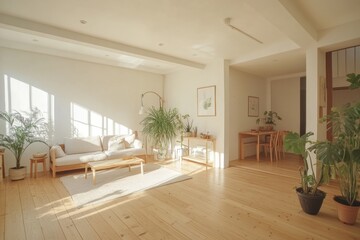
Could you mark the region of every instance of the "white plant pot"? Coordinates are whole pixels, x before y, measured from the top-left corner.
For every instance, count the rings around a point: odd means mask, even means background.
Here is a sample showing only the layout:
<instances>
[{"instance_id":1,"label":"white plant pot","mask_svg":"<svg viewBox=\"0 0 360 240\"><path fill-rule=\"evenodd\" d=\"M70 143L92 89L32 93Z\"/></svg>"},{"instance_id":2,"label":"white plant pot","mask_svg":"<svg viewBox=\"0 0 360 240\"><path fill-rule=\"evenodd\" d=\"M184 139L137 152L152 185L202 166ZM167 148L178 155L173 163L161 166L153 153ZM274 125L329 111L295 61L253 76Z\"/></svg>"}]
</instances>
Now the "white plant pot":
<instances>
[{"instance_id":1,"label":"white plant pot","mask_svg":"<svg viewBox=\"0 0 360 240\"><path fill-rule=\"evenodd\" d=\"M22 166L22 167L18 169L14 168L9 168L9 176L10 180L21 180L25 178L26 174L26 167Z\"/></svg>"}]
</instances>

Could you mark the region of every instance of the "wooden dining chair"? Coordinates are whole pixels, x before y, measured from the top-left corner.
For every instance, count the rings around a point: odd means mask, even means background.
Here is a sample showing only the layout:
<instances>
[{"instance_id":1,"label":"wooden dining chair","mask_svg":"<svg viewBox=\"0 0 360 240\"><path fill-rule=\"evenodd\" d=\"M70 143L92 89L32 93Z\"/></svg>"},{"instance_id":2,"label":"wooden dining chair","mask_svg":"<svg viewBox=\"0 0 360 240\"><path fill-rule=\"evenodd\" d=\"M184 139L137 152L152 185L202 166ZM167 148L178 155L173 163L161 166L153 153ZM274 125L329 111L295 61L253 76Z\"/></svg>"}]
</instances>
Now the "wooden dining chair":
<instances>
[{"instance_id":1,"label":"wooden dining chair","mask_svg":"<svg viewBox=\"0 0 360 240\"><path fill-rule=\"evenodd\" d=\"M276 146L279 133L279 131L276 132L270 134L270 140L267 142L263 142L259 143L259 146L264 148L264 152L266 157L268 152L270 153L270 157L271 163L273 160L273 153L277 161L277 155L275 149Z\"/></svg>"},{"instance_id":2,"label":"wooden dining chair","mask_svg":"<svg viewBox=\"0 0 360 240\"><path fill-rule=\"evenodd\" d=\"M285 158L284 143L284 139L287 132L285 131L279 131L277 142L275 146L275 150L277 157L277 159Z\"/></svg>"}]
</instances>

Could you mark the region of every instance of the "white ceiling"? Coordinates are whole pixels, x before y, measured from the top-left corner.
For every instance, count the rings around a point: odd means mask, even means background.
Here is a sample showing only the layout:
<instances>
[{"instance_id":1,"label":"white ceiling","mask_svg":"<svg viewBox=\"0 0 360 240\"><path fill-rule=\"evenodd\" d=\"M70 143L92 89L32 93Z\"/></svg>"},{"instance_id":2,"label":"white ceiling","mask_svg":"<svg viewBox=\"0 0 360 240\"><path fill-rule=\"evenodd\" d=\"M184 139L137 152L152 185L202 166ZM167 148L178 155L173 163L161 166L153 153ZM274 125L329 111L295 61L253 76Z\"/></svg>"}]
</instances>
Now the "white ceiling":
<instances>
[{"instance_id":1,"label":"white ceiling","mask_svg":"<svg viewBox=\"0 0 360 240\"><path fill-rule=\"evenodd\" d=\"M180 0L68 0L57 1L53 0L0 0L0 46L44 53L87 61L148 71L163 74L167 74L183 68L201 68L216 58L229 59L232 66L243 71L266 77L271 77L305 71L305 47L316 41L317 33L324 30L360 20L360 0ZM260 40L262 44L231 28L224 23L224 19L229 17L233 26ZM80 20L85 20L87 24L82 24Z\"/></svg>"}]
</instances>

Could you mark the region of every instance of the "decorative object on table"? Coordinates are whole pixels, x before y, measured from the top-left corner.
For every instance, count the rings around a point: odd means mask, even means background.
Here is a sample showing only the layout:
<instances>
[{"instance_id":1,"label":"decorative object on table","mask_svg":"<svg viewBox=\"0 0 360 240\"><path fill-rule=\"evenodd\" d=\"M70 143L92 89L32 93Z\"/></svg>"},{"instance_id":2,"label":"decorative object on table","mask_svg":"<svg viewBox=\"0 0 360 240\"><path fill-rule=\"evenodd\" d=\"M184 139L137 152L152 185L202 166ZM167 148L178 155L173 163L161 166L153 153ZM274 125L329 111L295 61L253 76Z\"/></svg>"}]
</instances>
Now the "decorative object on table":
<instances>
[{"instance_id":1,"label":"decorative object on table","mask_svg":"<svg viewBox=\"0 0 360 240\"><path fill-rule=\"evenodd\" d=\"M184 128L181 116L176 108L170 109L166 109L162 107L158 109L152 106L149 110L147 116L140 123L144 126L142 131L145 136L150 138L150 141L157 150L157 159L165 159L167 155L168 151L170 145L179 133L180 135Z\"/></svg>"},{"instance_id":2,"label":"decorative object on table","mask_svg":"<svg viewBox=\"0 0 360 240\"><path fill-rule=\"evenodd\" d=\"M248 116L251 117L258 117L259 115L259 98L257 97L252 96L248 96Z\"/></svg>"},{"instance_id":3,"label":"decorative object on table","mask_svg":"<svg viewBox=\"0 0 360 240\"><path fill-rule=\"evenodd\" d=\"M75 206L80 207L97 204L139 192L145 191L145 190L179 182L190 179L192 177L180 173L171 169L154 164L146 164L143 166L145 174L141 176L141 166L136 166L132 167L131 171L125 168L100 171L96 175L96 185L93 185L92 181L85 179L84 174L72 175L59 178L71 196Z\"/></svg>"},{"instance_id":4,"label":"decorative object on table","mask_svg":"<svg viewBox=\"0 0 360 240\"><path fill-rule=\"evenodd\" d=\"M210 86L198 88L197 91L197 112L198 116L216 116L216 86L214 85L215 86Z\"/></svg>"},{"instance_id":5,"label":"decorative object on table","mask_svg":"<svg viewBox=\"0 0 360 240\"><path fill-rule=\"evenodd\" d=\"M265 116L257 119L256 122L258 125L261 121L262 122L266 125L264 126L260 126L259 129L261 131L269 131L273 130L273 126L276 125L276 120L282 120L282 119L278 114L277 112L271 110L269 111L265 111L263 115Z\"/></svg>"},{"instance_id":6,"label":"decorative object on table","mask_svg":"<svg viewBox=\"0 0 360 240\"><path fill-rule=\"evenodd\" d=\"M189 121L190 115L188 114L186 114L182 116L183 121L185 121L184 126L184 130L183 135L184 137L188 137L192 136L192 132L193 120Z\"/></svg>"},{"instance_id":7,"label":"decorative object on table","mask_svg":"<svg viewBox=\"0 0 360 240\"><path fill-rule=\"evenodd\" d=\"M314 143L308 139L314 134L310 132L305 134L301 136L297 133L291 132L286 135L285 140L285 149L290 152L301 155L303 162L304 166L299 168L300 176L301 186L296 188L296 191L302 208L305 213L313 215L317 215L321 207L324 199L326 195L326 193L318 189L319 184L329 180L323 177L323 168L320 172L319 170L320 176L317 180L315 173L312 162L310 152L311 150L307 147Z\"/></svg>"},{"instance_id":8,"label":"decorative object on table","mask_svg":"<svg viewBox=\"0 0 360 240\"><path fill-rule=\"evenodd\" d=\"M200 138L205 139L211 139L211 136L208 131L205 135L205 133L200 133Z\"/></svg>"},{"instance_id":9,"label":"decorative object on table","mask_svg":"<svg viewBox=\"0 0 360 240\"><path fill-rule=\"evenodd\" d=\"M315 152L320 162L325 166L334 167L339 181L341 196L335 196L334 199L338 206L338 217L341 222L348 224L355 224L360 206L359 195L360 150L360 101L357 102L349 103L340 108L333 108L330 114L321 119L326 122L332 131L334 136L332 141L319 141L311 147ZM350 84L349 89L356 89L360 88L360 74L347 74L347 80ZM348 212L351 216L346 216ZM329 175L329 171L325 173Z\"/></svg>"},{"instance_id":10,"label":"decorative object on table","mask_svg":"<svg viewBox=\"0 0 360 240\"><path fill-rule=\"evenodd\" d=\"M9 175L11 180L17 180L24 179L26 174L26 169L23 165L22 167L20 162L23 154L26 149L32 144L36 142L43 143L47 145L46 140L48 133L48 126L44 118L40 117L41 113L37 108L29 113L24 113L23 115L18 112L9 113L7 112L0 112L0 119L4 120L8 125L8 131L5 135L0 133L0 146L4 147L10 151L14 155L16 162L16 166L9 169Z\"/></svg>"},{"instance_id":11,"label":"decorative object on table","mask_svg":"<svg viewBox=\"0 0 360 240\"><path fill-rule=\"evenodd\" d=\"M46 165L47 153L35 153L37 154L33 154L32 158L30 158L30 177L32 177L33 175L33 171L34 169L34 177L37 178L37 165L38 163L42 163L43 165L43 170L44 176L46 173Z\"/></svg>"}]
</instances>

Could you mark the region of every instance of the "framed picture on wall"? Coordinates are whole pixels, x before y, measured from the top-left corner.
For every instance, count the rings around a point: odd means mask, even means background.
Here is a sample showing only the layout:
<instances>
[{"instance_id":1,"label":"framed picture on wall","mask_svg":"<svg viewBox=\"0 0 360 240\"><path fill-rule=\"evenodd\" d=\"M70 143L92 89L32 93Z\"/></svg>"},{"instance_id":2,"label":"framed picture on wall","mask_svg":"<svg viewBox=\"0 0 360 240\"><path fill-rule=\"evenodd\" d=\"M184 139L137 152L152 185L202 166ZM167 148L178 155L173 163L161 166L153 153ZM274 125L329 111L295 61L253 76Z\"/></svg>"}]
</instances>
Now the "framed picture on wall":
<instances>
[{"instance_id":1,"label":"framed picture on wall","mask_svg":"<svg viewBox=\"0 0 360 240\"><path fill-rule=\"evenodd\" d=\"M259 98L257 97L252 96L248 96L248 116L253 117L258 117L259 115Z\"/></svg>"},{"instance_id":2,"label":"framed picture on wall","mask_svg":"<svg viewBox=\"0 0 360 240\"><path fill-rule=\"evenodd\" d=\"M208 86L206 87L202 87L197 89L197 110L198 116L216 116L216 86Z\"/></svg>"}]
</instances>

